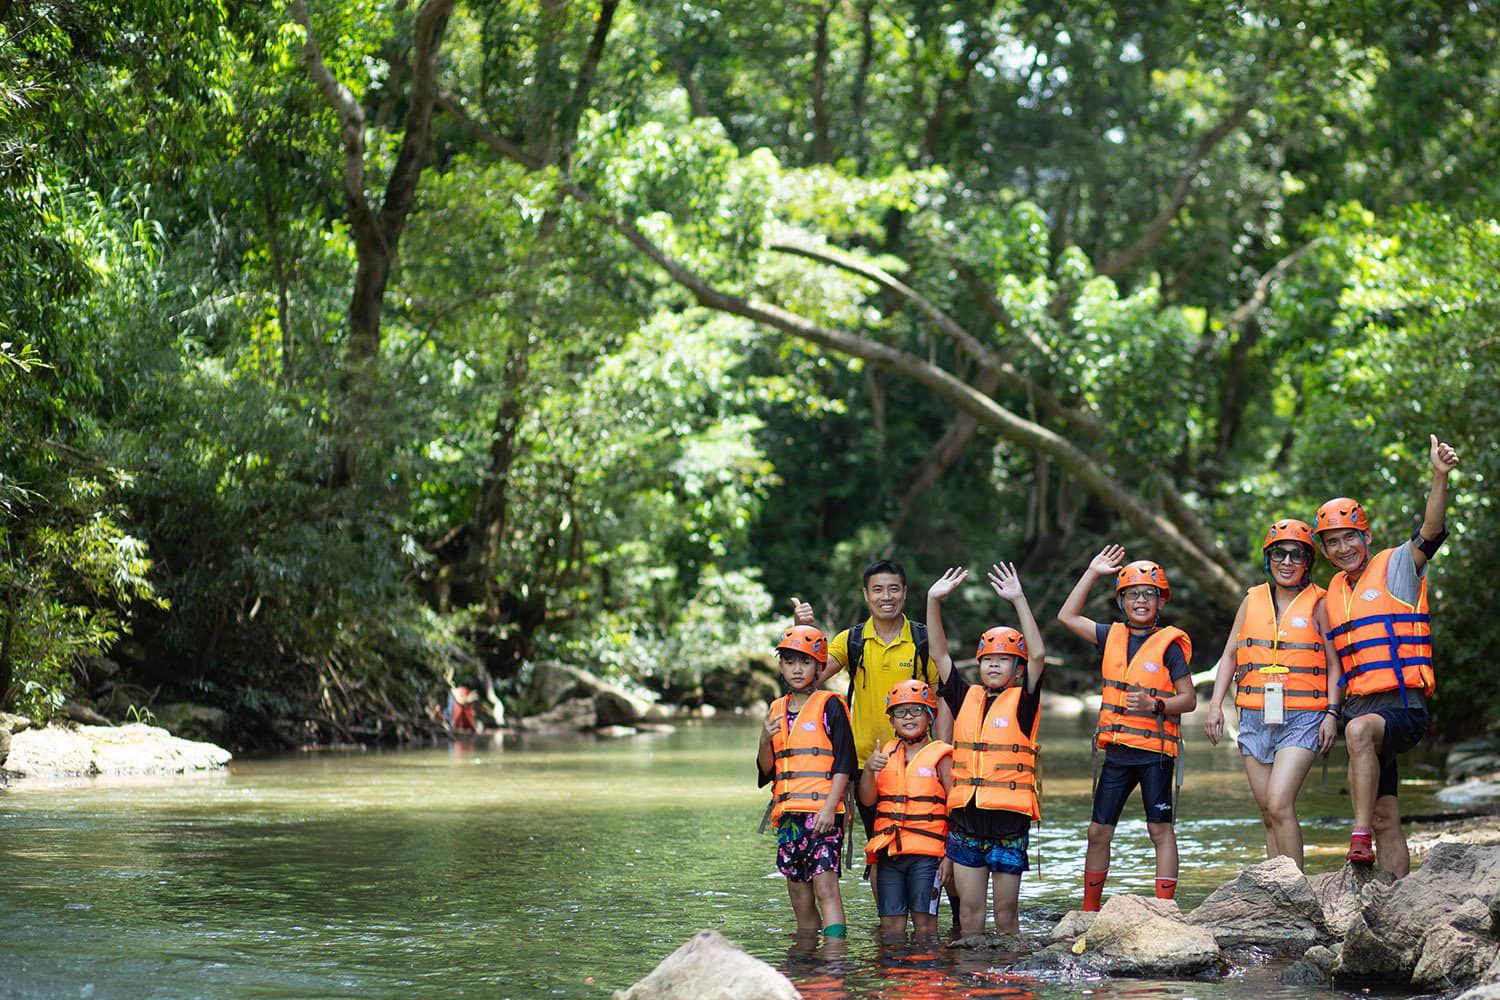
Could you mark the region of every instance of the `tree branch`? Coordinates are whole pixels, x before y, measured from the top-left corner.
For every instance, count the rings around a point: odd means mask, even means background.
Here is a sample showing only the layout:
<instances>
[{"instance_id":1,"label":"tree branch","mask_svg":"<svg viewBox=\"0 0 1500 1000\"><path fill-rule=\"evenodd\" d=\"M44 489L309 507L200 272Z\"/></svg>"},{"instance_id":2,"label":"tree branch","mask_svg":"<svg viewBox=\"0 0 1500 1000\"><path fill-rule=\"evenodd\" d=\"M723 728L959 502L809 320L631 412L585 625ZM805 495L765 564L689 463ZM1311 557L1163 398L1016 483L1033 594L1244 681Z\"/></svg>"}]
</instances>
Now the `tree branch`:
<instances>
[{"instance_id":1,"label":"tree branch","mask_svg":"<svg viewBox=\"0 0 1500 1000\"><path fill-rule=\"evenodd\" d=\"M1103 437L1103 427L1094 416L1066 406L1051 393L1024 375L990 349L934 304L884 270L868 262L830 253L804 244L772 243L769 249L802 257L834 266L871 281L912 304L929 324L949 339L984 371L993 373L999 382L1010 390L1026 396L1048 415L1070 424L1092 439Z\"/></svg>"},{"instance_id":2,"label":"tree branch","mask_svg":"<svg viewBox=\"0 0 1500 1000\"><path fill-rule=\"evenodd\" d=\"M1063 471L1116 512L1123 520L1150 541L1165 562L1178 564L1226 614L1238 606L1244 591L1232 568L1205 551L1171 521L1147 508L1127 485L1084 452L1052 430L1020 416L945 369L893 347L860 336L831 329L777 306L737 296L718 289L669 255L625 217L601 205L574 180L563 179L558 189L619 235L704 307L744 318L833 351L906 376L995 431L1015 446L1049 455ZM505 141L490 148L507 157L514 144ZM1188 525L1197 517L1187 510Z\"/></svg>"},{"instance_id":3,"label":"tree branch","mask_svg":"<svg viewBox=\"0 0 1500 1000\"><path fill-rule=\"evenodd\" d=\"M364 188L364 150L363 133L365 118L362 108L349 90L335 78L325 63L313 34L304 0L291 0L291 15L304 30L303 56L310 75L340 120L340 140L344 153L344 187L351 211L351 225L355 212L369 220L373 220Z\"/></svg>"},{"instance_id":4,"label":"tree branch","mask_svg":"<svg viewBox=\"0 0 1500 1000\"><path fill-rule=\"evenodd\" d=\"M381 234L392 254L413 205L417 188L430 146L432 113L437 94L436 77L436 60L456 0L430 0L418 11L412 85L408 98L408 109L403 139L395 166L388 181L380 214Z\"/></svg>"},{"instance_id":5,"label":"tree branch","mask_svg":"<svg viewBox=\"0 0 1500 1000\"><path fill-rule=\"evenodd\" d=\"M559 163L566 172L572 152L576 144L578 127L583 113L588 104L617 6L619 0L602 0L596 20L595 29L581 65L572 94L558 122L557 150Z\"/></svg>"},{"instance_id":6,"label":"tree branch","mask_svg":"<svg viewBox=\"0 0 1500 1000\"><path fill-rule=\"evenodd\" d=\"M1114 278L1141 260L1161 243L1173 222L1187 201L1193 183L1203 168L1206 156L1243 122L1257 102L1257 93L1253 92L1239 101L1228 115L1196 143L1167 203L1148 226L1146 232L1135 242L1108 259L1095 270L1097 274Z\"/></svg>"}]
</instances>

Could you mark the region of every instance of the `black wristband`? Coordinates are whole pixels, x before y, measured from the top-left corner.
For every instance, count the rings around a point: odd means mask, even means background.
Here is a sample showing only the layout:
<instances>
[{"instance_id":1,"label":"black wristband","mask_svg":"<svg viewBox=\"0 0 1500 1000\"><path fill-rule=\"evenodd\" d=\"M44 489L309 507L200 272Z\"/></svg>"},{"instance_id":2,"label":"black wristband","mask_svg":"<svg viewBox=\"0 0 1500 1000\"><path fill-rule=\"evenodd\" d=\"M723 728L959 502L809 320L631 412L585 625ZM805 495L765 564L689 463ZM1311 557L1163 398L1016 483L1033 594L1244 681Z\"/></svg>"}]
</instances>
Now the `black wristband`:
<instances>
[{"instance_id":1,"label":"black wristband","mask_svg":"<svg viewBox=\"0 0 1500 1000\"><path fill-rule=\"evenodd\" d=\"M1429 560L1434 557L1448 536L1448 531L1445 525L1436 538L1429 540L1422 536L1420 529L1414 531L1411 541L1415 548L1423 554Z\"/></svg>"},{"instance_id":2,"label":"black wristband","mask_svg":"<svg viewBox=\"0 0 1500 1000\"><path fill-rule=\"evenodd\" d=\"M1160 717L1166 714L1165 704L1163 699L1158 697L1155 700L1154 714Z\"/></svg>"}]
</instances>

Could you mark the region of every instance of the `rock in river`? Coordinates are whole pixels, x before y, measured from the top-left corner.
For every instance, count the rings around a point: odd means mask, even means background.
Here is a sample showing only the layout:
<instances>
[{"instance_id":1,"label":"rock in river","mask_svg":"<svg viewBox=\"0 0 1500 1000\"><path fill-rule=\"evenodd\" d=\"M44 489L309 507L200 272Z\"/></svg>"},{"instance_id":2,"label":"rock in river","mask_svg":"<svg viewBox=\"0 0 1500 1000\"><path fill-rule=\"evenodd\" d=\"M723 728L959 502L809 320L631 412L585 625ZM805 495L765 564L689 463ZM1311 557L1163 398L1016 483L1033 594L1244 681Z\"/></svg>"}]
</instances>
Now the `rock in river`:
<instances>
[{"instance_id":1,"label":"rock in river","mask_svg":"<svg viewBox=\"0 0 1500 1000\"><path fill-rule=\"evenodd\" d=\"M1330 935L1324 919L1323 909L1308 879L1290 857L1282 856L1259 863L1246 870L1234 880L1219 887L1187 916L1187 923L1205 927L1212 933L1221 948L1252 947L1270 954L1286 956L1301 955L1314 945L1328 940Z\"/></svg>"},{"instance_id":2,"label":"rock in river","mask_svg":"<svg viewBox=\"0 0 1500 1000\"><path fill-rule=\"evenodd\" d=\"M627 990L614 992L614 1000L798 1000L801 995L787 978L766 963L743 952L717 932L704 929L664 960L643 979Z\"/></svg>"}]
</instances>

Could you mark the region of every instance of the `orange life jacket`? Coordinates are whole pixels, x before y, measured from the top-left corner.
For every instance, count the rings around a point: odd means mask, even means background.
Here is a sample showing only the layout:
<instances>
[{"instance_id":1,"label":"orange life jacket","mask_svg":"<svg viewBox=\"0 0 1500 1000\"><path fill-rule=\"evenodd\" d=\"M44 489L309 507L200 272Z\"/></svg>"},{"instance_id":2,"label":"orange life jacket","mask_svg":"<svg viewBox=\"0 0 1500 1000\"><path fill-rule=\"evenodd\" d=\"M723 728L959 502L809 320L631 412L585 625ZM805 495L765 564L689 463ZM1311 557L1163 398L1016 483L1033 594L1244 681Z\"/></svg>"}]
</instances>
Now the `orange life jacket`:
<instances>
[{"instance_id":1,"label":"orange life jacket","mask_svg":"<svg viewBox=\"0 0 1500 1000\"><path fill-rule=\"evenodd\" d=\"M998 694L991 703L988 712L984 710L986 690L981 684L970 686L955 721L952 779L948 800L950 810L973 804L978 808L1018 812L1040 821L1041 815L1036 782L1039 748L1037 741L1040 709L1028 733L1021 731L1017 715L1023 688L1018 684Z\"/></svg>"},{"instance_id":2,"label":"orange life jacket","mask_svg":"<svg viewBox=\"0 0 1500 1000\"><path fill-rule=\"evenodd\" d=\"M931 741L909 756L906 743L898 740L886 745L887 764L876 776L877 801L873 832L865 847L867 863L875 864L881 852L887 848L892 855L913 855L944 856L948 827L947 794L938 775L940 761L951 757L954 748L942 741Z\"/></svg>"},{"instance_id":3,"label":"orange life jacket","mask_svg":"<svg viewBox=\"0 0 1500 1000\"><path fill-rule=\"evenodd\" d=\"M1103 685L1102 702L1096 734L1096 746L1103 748L1113 743L1176 757L1180 741L1180 721L1178 716L1157 716L1151 711L1131 713L1125 707L1128 691L1133 687L1139 688L1152 698L1166 698L1176 691L1165 663L1165 653L1173 643L1180 645L1185 661L1191 658L1191 641L1182 630L1171 626L1158 629L1148 636L1132 658L1127 658L1130 631L1125 624L1116 622L1109 630L1102 659Z\"/></svg>"},{"instance_id":4,"label":"orange life jacket","mask_svg":"<svg viewBox=\"0 0 1500 1000\"><path fill-rule=\"evenodd\" d=\"M1314 609L1325 592L1315 584L1302 588L1277 621L1271 584L1250 588L1236 648L1236 705L1243 709L1264 710L1264 684L1281 683L1284 687L1284 705L1287 710L1322 710L1327 708L1327 663L1324 652L1324 641L1314 621Z\"/></svg>"},{"instance_id":5,"label":"orange life jacket","mask_svg":"<svg viewBox=\"0 0 1500 1000\"><path fill-rule=\"evenodd\" d=\"M831 794L835 752L824 724L824 712L829 699L836 699L843 705L843 699L827 691L813 691L796 717L795 724L789 729L787 725L787 705L790 695L783 696L772 703L771 715L777 722L777 730L771 740L774 773L771 821L776 824L785 812L809 813L821 810ZM841 814L845 810L842 798L836 807Z\"/></svg>"},{"instance_id":6,"label":"orange life jacket","mask_svg":"<svg viewBox=\"0 0 1500 1000\"><path fill-rule=\"evenodd\" d=\"M1342 571L1330 581L1326 602L1330 628L1328 635L1340 657L1342 670L1341 684L1353 695L1364 695L1400 689L1404 701L1406 688L1416 688L1430 695L1435 688L1426 579L1421 577L1416 605L1405 604L1390 593L1386 585L1387 567L1394 550L1389 548L1376 554L1353 587Z\"/></svg>"}]
</instances>

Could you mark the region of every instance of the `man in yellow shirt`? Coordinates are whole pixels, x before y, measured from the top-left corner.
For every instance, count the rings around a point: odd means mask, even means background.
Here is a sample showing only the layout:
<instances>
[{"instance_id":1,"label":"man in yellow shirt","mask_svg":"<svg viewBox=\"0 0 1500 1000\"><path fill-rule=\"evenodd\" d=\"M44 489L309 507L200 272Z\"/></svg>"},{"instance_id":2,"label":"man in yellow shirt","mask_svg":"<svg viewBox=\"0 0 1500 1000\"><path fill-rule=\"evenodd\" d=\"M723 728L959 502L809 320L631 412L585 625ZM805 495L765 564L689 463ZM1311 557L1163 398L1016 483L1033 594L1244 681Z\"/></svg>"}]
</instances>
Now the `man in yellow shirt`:
<instances>
[{"instance_id":1,"label":"man in yellow shirt","mask_svg":"<svg viewBox=\"0 0 1500 1000\"><path fill-rule=\"evenodd\" d=\"M926 630L923 624L910 621L904 613L908 582L903 567L891 560L877 560L864 570L862 593L869 614L852 629L841 630L829 644L829 660L819 679L821 683L844 668L851 674L847 695L858 762L861 770L871 753L896 736L885 708L886 695L897 681L919 679L936 687L940 680L926 653ZM941 701L933 732L938 739L951 738L953 715ZM799 600L795 602L795 623L812 625L813 606ZM860 806L859 812L868 838L873 829L874 809Z\"/></svg>"}]
</instances>

